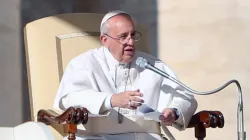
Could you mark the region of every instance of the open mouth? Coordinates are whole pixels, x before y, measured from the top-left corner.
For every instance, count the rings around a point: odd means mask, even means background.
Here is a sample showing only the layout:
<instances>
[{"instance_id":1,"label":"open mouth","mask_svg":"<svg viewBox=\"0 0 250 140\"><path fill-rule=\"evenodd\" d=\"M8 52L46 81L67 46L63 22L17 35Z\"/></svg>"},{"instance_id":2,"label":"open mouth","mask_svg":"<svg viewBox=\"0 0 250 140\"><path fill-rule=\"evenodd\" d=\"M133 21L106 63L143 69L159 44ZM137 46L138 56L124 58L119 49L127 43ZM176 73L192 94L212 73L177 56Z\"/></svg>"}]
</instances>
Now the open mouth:
<instances>
[{"instance_id":1,"label":"open mouth","mask_svg":"<svg viewBox=\"0 0 250 140\"><path fill-rule=\"evenodd\" d=\"M127 48L129 49L125 49L124 52L125 54L129 55L133 55L134 53L134 49L132 48Z\"/></svg>"}]
</instances>

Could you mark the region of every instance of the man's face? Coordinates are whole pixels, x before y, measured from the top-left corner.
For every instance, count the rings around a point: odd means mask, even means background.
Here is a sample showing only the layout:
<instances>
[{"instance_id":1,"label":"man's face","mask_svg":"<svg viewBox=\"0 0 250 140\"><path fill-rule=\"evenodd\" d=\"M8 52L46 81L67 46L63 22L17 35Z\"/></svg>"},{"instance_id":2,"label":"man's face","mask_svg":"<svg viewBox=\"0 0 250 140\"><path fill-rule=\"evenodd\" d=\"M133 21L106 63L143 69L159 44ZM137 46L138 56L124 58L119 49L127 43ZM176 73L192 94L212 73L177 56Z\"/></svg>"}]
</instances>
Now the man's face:
<instances>
[{"instance_id":1,"label":"man's face","mask_svg":"<svg viewBox=\"0 0 250 140\"><path fill-rule=\"evenodd\" d=\"M106 35L102 35L101 38L102 43L107 47L116 60L117 60L122 63L129 63L133 58L135 54L135 41L130 37L133 37L135 34L134 24L132 20L129 16L121 14L113 17L107 21L108 27L108 32Z\"/></svg>"}]
</instances>

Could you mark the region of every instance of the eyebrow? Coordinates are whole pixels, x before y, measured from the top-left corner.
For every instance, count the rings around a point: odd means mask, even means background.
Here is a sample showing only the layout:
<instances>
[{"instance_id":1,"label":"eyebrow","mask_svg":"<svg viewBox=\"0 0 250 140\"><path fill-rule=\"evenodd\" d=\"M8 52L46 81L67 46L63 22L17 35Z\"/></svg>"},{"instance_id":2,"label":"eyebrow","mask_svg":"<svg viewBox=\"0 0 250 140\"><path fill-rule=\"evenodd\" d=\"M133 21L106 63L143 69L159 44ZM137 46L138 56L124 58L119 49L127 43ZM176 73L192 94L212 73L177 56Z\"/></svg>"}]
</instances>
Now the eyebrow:
<instances>
[{"instance_id":1,"label":"eyebrow","mask_svg":"<svg viewBox=\"0 0 250 140\"><path fill-rule=\"evenodd\" d=\"M125 33L118 34L118 37L125 35L128 35L129 33L129 32L125 32ZM137 32L134 30L131 32L130 33L133 34Z\"/></svg>"}]
</instances>

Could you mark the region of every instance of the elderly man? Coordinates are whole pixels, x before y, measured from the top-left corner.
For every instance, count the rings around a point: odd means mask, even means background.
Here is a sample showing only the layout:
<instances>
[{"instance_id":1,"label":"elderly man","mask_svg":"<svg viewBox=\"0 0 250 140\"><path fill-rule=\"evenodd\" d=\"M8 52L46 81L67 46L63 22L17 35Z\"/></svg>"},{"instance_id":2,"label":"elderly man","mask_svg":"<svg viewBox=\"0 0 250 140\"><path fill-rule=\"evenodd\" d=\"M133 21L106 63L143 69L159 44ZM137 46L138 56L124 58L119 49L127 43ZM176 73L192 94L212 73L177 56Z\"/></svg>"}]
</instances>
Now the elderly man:
<instances>
[{"instance_id":1,"label":"elderly man","mask_svg":"<svg viewBox=\"0 0 250 140\"><path fill-rule=\"evenodd\" d=\"M115 139L128 140L138 139L147 140L159 140L164 139L161 134L160 126L162 126L169 139L173 139L166 126L173 126L180 130L184 130L187 126L191 118L197 107L197 103L193 96L188 93L169 80L149 70L140 68L134 63L139 56L144 58L156 67L176 78L174 74L167 65L158 59L142 52L136 51L135 42L139 41L141 34L135 30L135 26L133 20L130 15L122 11L112 11L105 15L101 23L100 29L101 31L100 40L103 46L86 52L78 56L71 61L65 71L53 106L58 109L64 110L69 107L86 107L91 114L103 115L103 117L95 117L89 119L90 126L85 128L89 134L79 132L77 135L77 140L92 139L104 139L117 140ZM162 113L158 119L149 120L140 111L141 105L147 105Z\"/></svg>"}]
</instances>

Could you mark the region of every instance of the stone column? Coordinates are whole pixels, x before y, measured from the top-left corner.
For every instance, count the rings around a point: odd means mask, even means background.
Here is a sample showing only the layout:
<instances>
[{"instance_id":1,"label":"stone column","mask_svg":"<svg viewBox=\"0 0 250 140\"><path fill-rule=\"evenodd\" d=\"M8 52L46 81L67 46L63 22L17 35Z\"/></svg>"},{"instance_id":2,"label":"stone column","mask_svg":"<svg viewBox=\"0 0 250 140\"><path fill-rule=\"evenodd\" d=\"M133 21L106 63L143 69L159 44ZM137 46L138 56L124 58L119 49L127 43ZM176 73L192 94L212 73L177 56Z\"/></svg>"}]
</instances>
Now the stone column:
<instances>
[{"instance_id":1,"label":"stone column","mask_svg":"<svg viewBox=\"0 0 250 140\"><path fill-rule=\"evenodd\" d=\"M2 0L0 6L0 126L13 126L18 124L22 122L23 118L23 107L22 82L22 74L23 72L22 59L20 43L21 42L20 35L20 10L19 6L20 4L20 0Z\"/></svg>"},{"instance_id":2,"label":"stone column","mask_svg":"<svg viewBox=\"0 0 250 140\"><path fill-rule=\"evenodd\" d=\"M44 1L36 0L1 0L0 9L0 126L15 126L22 123L30 120L30 108L27 78L25 58L25 53L23 43L23 28L26 23L48 16L59 14L68 13L72 12L73 6L72 7L73 1L69 0L64 1L56 0L42 0Z\"/></svg>"}]
</instances>

